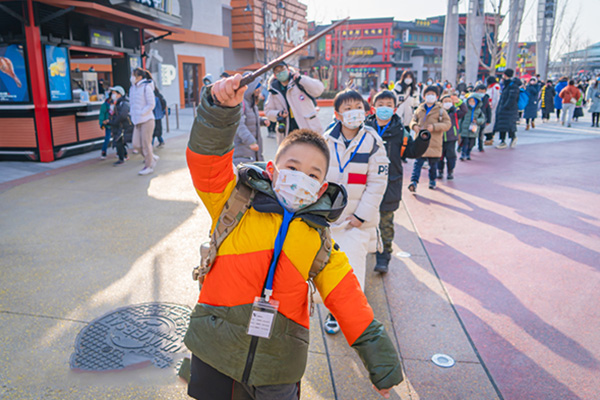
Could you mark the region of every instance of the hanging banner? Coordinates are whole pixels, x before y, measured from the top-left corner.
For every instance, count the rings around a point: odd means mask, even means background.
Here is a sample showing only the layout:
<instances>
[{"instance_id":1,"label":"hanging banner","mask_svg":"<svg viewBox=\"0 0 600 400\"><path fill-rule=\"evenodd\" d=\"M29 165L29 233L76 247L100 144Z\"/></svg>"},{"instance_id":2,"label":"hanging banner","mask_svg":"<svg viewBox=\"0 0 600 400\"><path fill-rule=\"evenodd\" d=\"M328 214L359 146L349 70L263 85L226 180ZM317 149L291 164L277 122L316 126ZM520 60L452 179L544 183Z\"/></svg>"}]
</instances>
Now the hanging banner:
<instances>
[{"instance_id":1,"label":"hanging banner","mask_svg":"<svg viewBox=\"0 0 600 400\"><path fill-rule=\"evenodd\" d=\"M331 59L331 55L332 39L332 35L326 35L325 40L325 59L328 61L332 60Z\"/></svg>"}]
</instances>

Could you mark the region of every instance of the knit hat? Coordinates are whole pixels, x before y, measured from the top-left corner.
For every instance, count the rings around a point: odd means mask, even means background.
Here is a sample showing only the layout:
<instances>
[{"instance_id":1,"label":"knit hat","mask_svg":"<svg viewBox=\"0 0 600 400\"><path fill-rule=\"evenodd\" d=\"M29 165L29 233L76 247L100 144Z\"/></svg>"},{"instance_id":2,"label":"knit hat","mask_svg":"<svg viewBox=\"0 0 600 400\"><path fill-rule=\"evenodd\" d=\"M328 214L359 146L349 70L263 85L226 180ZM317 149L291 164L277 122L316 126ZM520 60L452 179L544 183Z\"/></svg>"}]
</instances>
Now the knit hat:
<instances>
[{"instance_id":1,"label":"knit hat","mask_svg":"<svg viewBox=\"0 0 600 400\"><path fill-rule=\"evenodd\" d=\"M125 96L125 90L120 86L119 85L109 88L109 91L113 91L118 93L122 96Z\"/></svg>"},{"instance_id":2,"label":"knit hat","mask_svg":"<svg viewBox=\"0 0 600 400\"><path fill-rule=\"evenodd\" d=\"M425 95L429 92L433 92L437 95L435 96L439 96L439 88L435 85L430 85L424 90L423 95Z\"/></svg>"}]
</instances>

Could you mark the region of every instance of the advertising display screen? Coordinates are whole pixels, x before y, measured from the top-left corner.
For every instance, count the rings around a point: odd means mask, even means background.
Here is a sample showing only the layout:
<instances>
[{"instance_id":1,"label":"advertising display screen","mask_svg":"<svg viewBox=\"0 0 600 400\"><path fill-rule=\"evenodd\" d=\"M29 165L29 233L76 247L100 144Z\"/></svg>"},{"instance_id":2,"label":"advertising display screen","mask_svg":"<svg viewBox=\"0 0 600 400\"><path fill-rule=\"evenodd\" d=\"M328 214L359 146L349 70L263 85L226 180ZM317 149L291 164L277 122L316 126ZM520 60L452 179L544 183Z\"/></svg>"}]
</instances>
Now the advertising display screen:
<instances>
[{"instance_id":1,"label":"advertising display screen","mask_svg":"<svg viewBox=\"0 0 600 400\"><path fill-rule=\"evenodd\" d=\"M50 101L68 101L72 100L71 82L69 61L68 54L68 49L64 47L60 47L49 45L45 45L46 65L46 69L50 95Z\"/></svg>"},{"instance_id":2,"label":"advertising display screen","mask_svg":"<svg viewBox=\"0 0 600 400\"><path fill-rule=\"evenodd\" d=\"M13 44L11 45L4 45L0 46L0 103L18 103L30 101L29 95L27 75L25 64L23 46L21 45Z\"/></svg>"},{"instance_id":3,"label":"advertising display screen","mask_svg":"<svg viewBox=\"0 0 600 400\"><path fill-rule=\"evenodd\" d=\"M93 46L101 46L114 47L114 38L112 32L96 28L90 28L90 44Z\"/></svg>"}]
</instances>

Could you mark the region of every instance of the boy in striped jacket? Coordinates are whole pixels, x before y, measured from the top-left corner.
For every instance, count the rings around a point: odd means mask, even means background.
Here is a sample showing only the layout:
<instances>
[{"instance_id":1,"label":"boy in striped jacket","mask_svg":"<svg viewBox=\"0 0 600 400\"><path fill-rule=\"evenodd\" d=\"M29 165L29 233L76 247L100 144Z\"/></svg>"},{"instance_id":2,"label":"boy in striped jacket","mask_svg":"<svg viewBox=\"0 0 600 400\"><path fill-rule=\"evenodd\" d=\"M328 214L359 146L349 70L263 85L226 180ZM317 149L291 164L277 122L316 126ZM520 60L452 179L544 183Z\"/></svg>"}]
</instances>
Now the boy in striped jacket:
<instances>
[{"instance_id":1,"label":"boy in striped jacket","mask_svg":"<svg viewBox=\"0 0 600 400\"><path fill-rule=\"evenodd\" d=\"M324 135L330 151L330 160L327 181L339 184L346 189L348 196L348 203L341 217L331 225L332 237L339 246L345 252L363 291L365 278L367 253L383 250L377 229L379 222L379 208L387 186L389 162L382 139L372 127L365 125L365 111L362 96L354 90L346 90L337 94L334 100L335 117L337 121ZM334 317L329 313L325 323L325 329L328 334L336 334L340 329Z\"/></svg>"}]
</instances>

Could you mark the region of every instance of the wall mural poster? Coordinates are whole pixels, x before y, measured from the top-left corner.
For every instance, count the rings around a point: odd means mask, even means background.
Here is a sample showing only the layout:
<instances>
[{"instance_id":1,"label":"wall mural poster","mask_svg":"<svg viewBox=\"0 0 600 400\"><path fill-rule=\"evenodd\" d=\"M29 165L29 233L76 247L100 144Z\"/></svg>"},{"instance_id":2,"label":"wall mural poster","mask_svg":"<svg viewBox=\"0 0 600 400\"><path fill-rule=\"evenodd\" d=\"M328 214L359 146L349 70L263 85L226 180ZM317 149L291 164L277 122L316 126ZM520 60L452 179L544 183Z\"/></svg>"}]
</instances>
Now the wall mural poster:
<instances>
[{"instance_id":1,"label":"wall mural poster","mask_svg":"<svg viewBox=\"0 0 600 400\"><path fill-rule=\"evenodd\" d=\"M46 45L45 48L47 77L50 90L50 101L68 101L72 100L71 82L69 62L68 53L68 49L64 47L59 47L50 45Z\"/></svg>"},{"instance_id":2,"label":"wall mural poster","mask_svg":"<svg viewBox=\"0 0 600 400\"><path fill-rule=\"evenodd\" d=\"M28 86L27 73L25 65L23 46L14 44L0 46L0 103L5 103L30 102Z\"/></svg>"}]
</instances>

